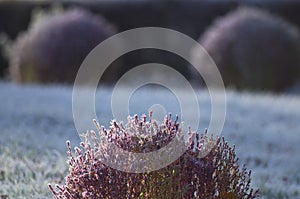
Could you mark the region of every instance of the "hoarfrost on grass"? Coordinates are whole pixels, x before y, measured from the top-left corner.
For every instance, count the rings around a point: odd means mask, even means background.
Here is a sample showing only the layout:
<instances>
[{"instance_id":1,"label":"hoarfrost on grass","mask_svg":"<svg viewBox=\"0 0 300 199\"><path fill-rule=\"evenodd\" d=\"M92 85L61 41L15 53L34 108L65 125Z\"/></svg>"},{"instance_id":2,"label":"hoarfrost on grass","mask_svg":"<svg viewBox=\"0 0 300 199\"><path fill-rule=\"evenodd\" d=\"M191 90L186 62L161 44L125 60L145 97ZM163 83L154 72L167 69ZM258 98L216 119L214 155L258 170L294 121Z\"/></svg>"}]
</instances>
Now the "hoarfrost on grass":
<instances>
[{"instance_id":1,"label":"hoarfrost on grass","mask_svg":"<svg viewBox=\"0 0 300 199\"><path fill-rule=\"evenodd\" d=\"M0 194L10 194L11 198L41 198L50 197L47 183L59 178L64 171L65 161L65 141L69 140L76 145L80 140L73 123L72 112L72 87L58 85L48 86L22 86L9 83L1 82L0 87L1 108L0 115L0 154L1 160L0 171L5 171L5 176L9 175L10 179L0 180ZM252 172L253 185L261 189L262 198L300 198L300 172L299 168L300 162L300 157L298 153L300 149L300 96L294 95L278 95L258 93L228 91L227 93L227 109L226 120L222 135L226 137L230 145L236 144L237 153L241 164L245 163ZM130 114L143 114L153 103L158 102L166 107L167 112L179 113L178 102L173 94L165 89L161 89L150 87L146 87L138 90L129 101L130 109ZM110 110L110 97L111 91L107 89L100 89L96 95L96 109L99 122L107 127L112 117ZM200 105L201 123L198 130L203 132L204 128L208 125L210 117L210 99L206 92L198 91ZM51 155L53 150L59 154L60 158L55 158Z\"/></svg>"}]
</instances>

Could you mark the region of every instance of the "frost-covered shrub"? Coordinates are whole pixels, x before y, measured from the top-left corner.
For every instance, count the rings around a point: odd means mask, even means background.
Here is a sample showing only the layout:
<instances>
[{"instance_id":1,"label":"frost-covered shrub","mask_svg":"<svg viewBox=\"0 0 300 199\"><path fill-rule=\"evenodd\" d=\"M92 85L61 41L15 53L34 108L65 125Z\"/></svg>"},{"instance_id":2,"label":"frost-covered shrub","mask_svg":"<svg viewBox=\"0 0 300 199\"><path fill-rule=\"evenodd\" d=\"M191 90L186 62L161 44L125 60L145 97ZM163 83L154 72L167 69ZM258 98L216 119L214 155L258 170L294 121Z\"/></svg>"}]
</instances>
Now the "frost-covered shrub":
<instances>
[{"instance_id":1,"label":"frost-covered shrub","mask_svg":"<svg viewBox=\"0 0 300 199\"><path fill-rule=\"evenodd\" d=\"M71 9L42 16L31 26L27 32L20 35L15 43L10 62L10 72L13 80L20 82L40 82L44 83L55 82L65 82L72 83L82 62L91 50L104 40L115 33L115 28L110 24L109 24L100 16L95 15L86 10L75 8L77 9ZM114 74L110 74L105 80L109 80L114 77Z\"/></svg>"},{"instance_id":2,"label":"frost-covered shrub","mask_svg":"<svg viewBox=\"0 0 300 199\"><path fill-rule=\"evenodd\" d=\"M75 156L68 141L68 153L69 173L65 179L65 185L49 185L50 190L55 198L72 198L76 199L83 198L161 198L199 198L203 199L212 198L226 198L243 199L257 198L259 193L250 188L250 178L251 172L246 171L244 166L241 170L237 163L238 160L235 154L235 149L230 147L223 139L214 139L206 134L200 135L199 133L188 131L187 135L184 134L177 120L171 122L171 116L165 118L164 122L160 124L153 120L150 114L150 120L149 122L144 114L140 120L137 116L127 118L129 122L125 125L112 121L109 131L95 123L99 130L100 140L94 131L85 135L85 142L81 144L81 148L75 147ZM101 161L101 157L116 158L120 156L112 156L108 148L105 147L106 142L111 142L125 150L133 152L149 152L163 147L173 139L181 139L185 140L188 147L184 154L177 160L166 167L155 171L140 173L129 173L114 169L106 165ZM205 157L199 158L204 149L204 143L214 147ZM133 163L141 160L132 160ZM122 162L120 159L115 164Z\"/></svg>"},{"instance_id":3,"label":"frost-covered shrub","mask_svg":"<svg viewBox=\"0 0 300 199\"><path fill-rule=\"evenodd\" d=\"M288 22L265 11L255 8L245 7L241 7L218 19L208 28L200 38L199 41L208 52L215 62L220 71L224 81L228 85L232 84L238 87L245 87L257 89L269 89L279 91L291 85L299 78L300 64L300 37L298 29ZM192 53L195 62L199 64L202 70L211 70L203 64L203 58L197 48Z\"/></svg>"}]
</instances>

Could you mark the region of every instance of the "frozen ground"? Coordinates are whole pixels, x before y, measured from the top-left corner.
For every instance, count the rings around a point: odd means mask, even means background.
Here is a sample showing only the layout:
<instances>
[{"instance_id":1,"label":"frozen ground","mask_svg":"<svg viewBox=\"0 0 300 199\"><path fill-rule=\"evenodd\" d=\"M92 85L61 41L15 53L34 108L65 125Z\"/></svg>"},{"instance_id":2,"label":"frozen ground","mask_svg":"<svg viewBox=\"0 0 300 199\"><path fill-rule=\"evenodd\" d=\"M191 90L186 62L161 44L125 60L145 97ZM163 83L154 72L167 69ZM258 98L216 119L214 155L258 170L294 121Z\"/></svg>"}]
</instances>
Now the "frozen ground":
<instances>
[{"instance_id":1,"label":"frozen ground","mask_svg":"<svg viewBox=\"0 0 300 199\"><path fill-rule=\"evenodd\" d=\"M7 195L11 198L50 198L47 183L61 178L66 170L65 159L65 142L68 138L74 145L78 145L79 139L74 126L72 115L72 88L65 86L22 86L1 82L0 87L0 177L0 199ZM262 198L276 198L281 199L285 198L300 199L300 95L280 95L227 91L227 109L226 120L222 135L228 140L231 145L235 144L240 158L240 164L246 164L253 172L253 187L260 187ZM179 113L178 102L173 95L165 89L149 88L144 88L137 91L132 97L129 104L131 114L146 112L151 105L157 103L164 105L168 112ZM113 118L110 111L110 91L105 89L97 92L96 99L97 115L100 122L108 127L109 120ZM199 128L202 132L207 125L210 117L210 99L203 91L199 91L201 118L201 124ZM118 96L122 99L123 93Z\"/></svg>"}]
</instances>

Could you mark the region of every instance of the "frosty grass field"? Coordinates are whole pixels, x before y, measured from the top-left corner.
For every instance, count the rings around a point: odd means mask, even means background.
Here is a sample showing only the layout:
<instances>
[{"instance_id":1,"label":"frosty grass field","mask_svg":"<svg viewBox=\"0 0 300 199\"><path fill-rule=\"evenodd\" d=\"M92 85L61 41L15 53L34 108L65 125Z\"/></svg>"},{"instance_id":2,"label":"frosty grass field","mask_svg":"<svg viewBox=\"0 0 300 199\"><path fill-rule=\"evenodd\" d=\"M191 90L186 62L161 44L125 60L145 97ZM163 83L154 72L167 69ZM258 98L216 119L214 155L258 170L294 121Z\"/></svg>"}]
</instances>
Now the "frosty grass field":
<instances>
[{"instance_id":1,"label":"frosty grass field","mask_svg":"<svg viewBox=\"0 0 300 199\"><path fill-rule=\"evenodd\" d=\"M72 87L64 86L22 86L1 82L0 87L0 97L1 101L0 112L0 199L9 198L52 198L47 186L47 182L62 183L60 181L67 173L65 140L70 139L73 147L78 145L80 140L74 126L72 115ZM248 169L252 170L253 186L260 188L262 198L282 198L300 199L300 95L280 95L245 92L227 91L227 112L225 125L222 134L231 145L235 144L241 165L246 164ZM178 102L172 94L167 89L145 88L137 91L132 97L130 103L130 114L141 114L147 111L152 104L157 103L164 105L168 112L179 113ZM98 120L107 127L112 116L110 112L110 91L104 89L96 93L96 105ZM201 118L201 124L198 130L203 131L208 124L210 116L210 100L204 91L199 91Z\"/></svg>"}]
</instances>

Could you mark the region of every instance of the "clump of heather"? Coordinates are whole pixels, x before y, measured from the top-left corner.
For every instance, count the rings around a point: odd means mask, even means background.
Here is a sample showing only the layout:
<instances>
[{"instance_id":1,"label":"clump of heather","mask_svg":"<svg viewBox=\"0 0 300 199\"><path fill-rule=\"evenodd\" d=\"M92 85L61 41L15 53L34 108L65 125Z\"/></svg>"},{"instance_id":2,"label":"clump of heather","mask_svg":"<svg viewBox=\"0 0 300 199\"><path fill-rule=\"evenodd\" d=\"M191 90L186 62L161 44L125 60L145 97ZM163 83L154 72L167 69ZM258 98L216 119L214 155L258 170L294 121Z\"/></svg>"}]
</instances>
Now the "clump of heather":
<instances>
[{"instance_id":1,"label":"clump of heather","mask_svg":"<svg viewBox=\"0 0 300 199\"><path fill-rule=\"evenodd\" d=\"M239 166L234 147L232 148L225 142L224 138L214 138L206 133L200 134L189 129L187 133L183 133L183 130L178 121L178 117L172 122L171 115L166 117L161 124L152 119L151 114L149 121L144 114L140 119L137 115L128 118L128 122L124 125L115 121L111 121L111 127L107 130L96 122L99 131L99 135L92 131L85 134L85 141L81 143L81 147L75 147L74 152L71 148L70 142L67 140L68 152L68 161L70 173L66 176L64 185L49 186L54 198L153 198L200 198L204 199L211 198L228 198L249 199L258 198L258 191L253 190L250 186L250 179L251 171L247 171L245 167L241 168ZM157 150L165 146L175 139L180 140L184 140L186 151L175 161L167 166L157 170L135 173L125 172L108 166L101 161L103 157L116 158L116 164L122 161L122 157L109 157L112 151L105 147L105 142L110 142L127 151L134 152L144 153ZM212 146L212 150L208 153L204 153L206 147L211 148L208 146Z\"/></svg>"}]
</instances>

